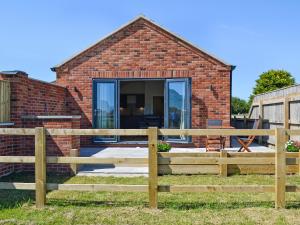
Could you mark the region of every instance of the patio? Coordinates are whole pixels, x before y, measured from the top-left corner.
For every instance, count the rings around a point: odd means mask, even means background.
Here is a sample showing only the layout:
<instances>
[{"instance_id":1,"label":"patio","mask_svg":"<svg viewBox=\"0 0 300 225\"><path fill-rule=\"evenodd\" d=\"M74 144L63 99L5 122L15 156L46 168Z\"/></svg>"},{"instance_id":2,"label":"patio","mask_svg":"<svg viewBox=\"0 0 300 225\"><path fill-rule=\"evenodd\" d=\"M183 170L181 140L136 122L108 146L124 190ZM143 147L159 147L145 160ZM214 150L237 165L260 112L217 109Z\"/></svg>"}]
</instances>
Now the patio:
<instances>
[{"instance_id":1,"label":"patio","mask_svg":"<svg viewBox=\"0 0 300 225\"><path fill-rule=\"evenodd\" d=\"M148 176L148 169L147 165L140 167L121 166L117 166L110 164L103 165L82 165L79 169L78 176L106 176L127 177L144 176ZM147 147L105 147L101 148L80 148L80 156L90 157L105 158L148 158L148 151ZM205 148L172 148L170 152L179 153L183 152L188 153L194 153L205 152ZM250 150L253 152L274 152L274 149L269 148L265 146L258 145L257 143L252 143L250 146ZM237 152L240 146L234 139L231 148L226 148L225 150L233 152Z\"/></svg>"}]
</instances>

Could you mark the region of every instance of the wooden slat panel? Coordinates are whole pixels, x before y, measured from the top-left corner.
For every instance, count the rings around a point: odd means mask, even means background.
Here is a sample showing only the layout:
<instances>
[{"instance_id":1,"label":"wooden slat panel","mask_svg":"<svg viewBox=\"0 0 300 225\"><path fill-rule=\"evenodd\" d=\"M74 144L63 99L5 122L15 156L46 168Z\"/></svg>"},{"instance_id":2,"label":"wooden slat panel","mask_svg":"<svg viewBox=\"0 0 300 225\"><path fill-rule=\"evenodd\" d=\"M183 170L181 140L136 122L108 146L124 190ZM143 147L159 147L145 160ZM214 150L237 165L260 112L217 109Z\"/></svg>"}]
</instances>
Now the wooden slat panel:
<instances>
[{"instance_id":1,"label":"wooden slat panel","mask_svg":"<svg viewBox=\"0 0 300 225\"><path fill-rule=\"evenodd\" d=\"M273 165L229 165L228 168L228 173L231 174L273 174L274 176L275 172L275 166ZM298 169L298 166L296 165L290 165L286 167L286 173L289 174L293 174L297 173Z\"/></svg>"},{"instance_id":2,"label":"wooden slat panel","mask_svg":"<svg viewBox=\"0 0 300 225\"><path fill-rule=\"evenodd\" d=\"M10 189L25 190L35 190L35 185L36 187L35 183L26 183L10 182L0 182L0 190L2 189L6 189L6 190Z\"/></svg>"},{"instance_id":3,"label":"wooden slat panel","mask_svg":"<svg viewBox=\"0 0 300 225\"><path fill-rule=\"evenodd\" d=\"M289 158L298 158L299 157L297 152L286 152L286 157Z\"/></svg>"},{"instance_id":4,"label":"wooden slat panel","mask_svg":"<svg viewBox=\"0 0 300 225\"><path fill-rule=\"evenodd\" d=\"M234 158L237 157L245 157L243 158L252 157L269 157L274 158L275 156L275 152L228 152L228 157Z\"/></svg>"},{"instance_id":5,"label":"wooden slat panel","mask_svg":"<svg viewBox=\"0 0 300 225\"><path fill-rule=\"evenodd\" d=\"M173 158L158 158L158 161L159 165L198 165L202 164L206 165L227 164L262 164L264 165L269 164L271 165L275 163L275 159L270 157L260 158L249 158L245 157L235 158L229 158L209 157L175 157Z\"/></svg>"},{"instance_id":6,"label":"wooden slat panel","mask_svg":"<svg viewBox=\"0 0 300 225\"><path fill-rule=\"evenodd\" d=\"M182 153L178 152L179 153L171 152L159 152L158 155L158 157L163 157L167 158L174 157L218 157L219 155L219 153L217 152L201 153L186 153L180 152Z\"/></svg>"},{"instance_id":7,"label":"wooden slat panel","mask_svg":"<svg viewBox=\"0 0 300 225\"><path fill-rule=\"evenodd\" d=\"M219 153L218 152L200 153L181 153L163 152L159 152L158 155L160 157L170 158L171 157L219 157ZM275 157L275 152L228 152L228 157L234 158L235 157ZM298 153L292 152L287 152L286 155L287 158L296 158L298 157Z\"/></svg>"},{"instance_id":8,"label":"wooden slat panel","mask_svg":"<svg viewBox=\"0 0 300 225\"><path fill-rule=\"evenodd\" d=\"M158 185L158 192L218 192L216 191L223 192L274 192L274 185L264 185L260 186L254 185L237 185L239 186L231 185ZM77 191L97 191L120 192L148 192L148 185L126 185L104 184L65 184L47 183L47 190ZM35 190L35 183L29 183L7 182L0 182L0 190ZM300 192L300 186L294 185L286 185L286 192Z\"/></svg>"},{"instance_id":9,"label":"wooden slat panel","mask_svg":"<svg viewBox=\"0 0 300 225\"><path fill-rule=\"evenodd\" d=\"M218 164L219 160L219 158L215 157L173 157L171 158L158 158L158 164L161 165L177 165L175 164L182 165L189 165L193 164L197 165L202 164L210 164L214 165Z\"/></svg>"},{"instance_id":10,"label":"wooden slat panel","mask_svg":"<svg viewBox=\"0 0 300 225\"><path fill-rule=\"evenodd\" d=\"M257 135L257 136L261 135L266 136L270 135L270 136L274 135L275 130L263 129L254 130L252 129L159 129L159 133L162 135L188 135L195 136L218 135L230 136L241 135L239 136L246 135L244 136L251 135ZM47 135L63 135L61 136L70 135L90 136L101 135L109 135L132 136L147 136L147 129L107 129L109 130L101 129L46 129ZM0 135L34 135L34 129L26 128L0 128ZM300 130L293 130L287 132L291 135L300 135ZM180 153L171 153L174 154L182 154ZM199 154L197 153L188 153L191 154ZM159 154L164 154L163 152Z\"/></svg>"},{"instance_id":11,"label":"wooden slat panel","mask_svg":"<svg viewBox=\"0 0 300 225\"><path fill-rule=\"evenodd\" d=\"M32 128L0 128L0 135L35 135L35 130L34 128L30 129Z\"/></svg>"},{"instance_id":12,"label":"wooden slat panel","mask_svg":"<svg viewBox=\"0 0 300 225\"><path fill-rule=\"evenodd\" d=\"M274 192L275 189L273 185L159 185L159 191L162 192Z\"/></svg>"},{"instance_id":13,"label":"wooden slat panel","mask_svg":"<svg viewBox=\"0 0 300 225\"><path fill-rule=\"evenodd\" d=\"M73 191L99 191L118 192L148 192L148 185L126 185L106 184L65 184L47 183L47 190L54 190Z\"/></svg>"},{"instance_id":14,"label":"wooden slat panel","mask_svg":"<svg viewBox=\"0 0 300 225\"><path fill-rule=\"evenodd\" d=\"M35 161L35 157L33 156L0 156L0 163L34 163Z\"/></svg>"},{"instance_id":15,"label":"wooden slat panel","mask_svg":"<svg viewBox=\"0 0 300 225\"><path fill-rule=\"evenodd\" d=\"M67 135L71 135L90 136L99 136L104 135L102 136L111 135L130 136L146 136L147 134L147 129L47 129L47 134L50 135L63 135L61 136Z\"/></svg>"},{"instance_id":16,"label":"wooden slat panel","mask_svg":"<svg viewBox=\"0 0 300 225\"><path fill-rule=\"evenodd\" d=\"M148 163L148 159L146 158L105 158L85 157L64 157L48 156L47 159L47 163L70 164L68 163L79 164L134 164L139 165L137 164L142 164L144 165Z\"/></svg>"},{"instance_id":17,"label":"wooden slat panel","mask_svg":"<svg viewBox=\"0 0 300 225\"><path fill-rule=\"evenodd\" d=\"M275 134L275 130L265 129L159 129L159 135L171 135L200 136L214 135L233 136L238 136L236 135L243 136L255 135L258 136L271 136Z\"/></svg>"},{"instance_id":18,"label":"wooden slat panel","mask_svg":"<svg viewBox=\"0 0 300 225\"><path fill-rule=\"evenodd\" d=\"M208 152L194 153L183 153L185 152L179 153L165 152L162 152L158 153L159 158L160 157L218 157L220 153L216 152L212 152L206 153ZM227 152L229 158L230 157L273 157L274 159L275 155L275 152ZM289 157L297 157L297 155L293 153L287 153Z\"/></svg>"},{"instance_id":19,"label":"wooden slat panel","mask_svg":"<svg viewBox=\"0 0 300 225\"><path fill-rule=\"evenodd\" d=\"M0 80L0 122L10 122L10 84L8 81Z\"/></svg>"},{"instance_id":20,"label":"wooden slat panel","mask_svg":"<svg viewBox=\"0 0 300 225\"><path fill-rule=\"evenodd\" d=\"M300 129L298 130L288 130L287 133L291 136L293 136L300 135Z\"/></svg>"}]
</instances>

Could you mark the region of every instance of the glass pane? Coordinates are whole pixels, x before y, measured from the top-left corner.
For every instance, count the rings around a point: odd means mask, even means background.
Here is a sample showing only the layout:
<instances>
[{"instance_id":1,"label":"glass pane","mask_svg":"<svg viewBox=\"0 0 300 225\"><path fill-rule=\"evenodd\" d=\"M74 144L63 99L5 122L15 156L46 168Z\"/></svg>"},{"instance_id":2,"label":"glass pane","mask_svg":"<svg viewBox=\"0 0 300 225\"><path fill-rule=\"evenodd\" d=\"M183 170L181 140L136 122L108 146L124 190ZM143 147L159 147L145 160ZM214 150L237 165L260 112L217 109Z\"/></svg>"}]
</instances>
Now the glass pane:
<instances>
[{"instance_id":1,"label":"glass pane","mask_svg":"<svg viewBox=\"0 0 300 225\"><path fill-rule=\"evenodd\" d=\"M172 129L184 129L186 126L186 95L186 86L185 81L173 81L168 83L168 127ZM184 139L184 137L174 136L169 136L169 138L174 139Z\"/></svg>"},{"instance_id":2,"label":"glass pane","mask_svg":"<svg viewBox=\"0 0 300 225\"><path fill-rule=\"evenodd\" d=\"M115 110L116 106L115 91L115 83L105 82L101 83L97 83L96 90L96 99L95 120L95 127L98 128L107 129L111 129L115 128L116 115ZM102 138L115 138L112 136L102 136L98 138L104 139Z\"/></svg>"}]
</instances>

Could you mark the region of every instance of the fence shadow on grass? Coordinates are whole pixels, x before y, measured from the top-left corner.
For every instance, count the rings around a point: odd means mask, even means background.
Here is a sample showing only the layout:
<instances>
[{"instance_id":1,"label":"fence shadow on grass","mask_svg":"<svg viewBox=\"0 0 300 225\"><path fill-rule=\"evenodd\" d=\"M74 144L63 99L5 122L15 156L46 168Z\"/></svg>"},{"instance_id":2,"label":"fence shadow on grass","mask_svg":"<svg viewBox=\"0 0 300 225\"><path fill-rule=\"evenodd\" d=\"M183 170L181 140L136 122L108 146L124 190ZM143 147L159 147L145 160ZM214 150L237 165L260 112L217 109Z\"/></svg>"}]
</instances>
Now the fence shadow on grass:
<instances>
[{"instance_id":1,"label":"fence shadow on grass","mask_svg":"<svg viewBox=\"0 0 300 225\"><path fill-rule=\"evenodd\" d=\"M158 207L160 209L188 210L201 209L212 209L216 210L227 209L233 209L256 208L258 207L263 208L274 208L274 201L258 201L252 202L248 201L242 202L234 202L236 201L228 202L208 202L210 203L202 202L189 202L169 201L164 202L159 202ZM47 206L54 206L66 207L70 206L83 207L139 207L148 207L148 203L147 200L143 201L134 201L130 200L118 201L104 201L98 200L100 201L86 200L72 200L64 199L52 198L48 199ZM290 208L298 208L295 202L289 202Z\"/></svg>"},{"instance_id":2,"label":"fence shadow on grass","mask_svg":"<svg viewBox=\"0 0 300 225\"><path fill-rule=\"evenodd\" d=\"M14 190L1 190L0 193L0 210L2 209L19 207L25 204L33 204L35 197L35 191Z\"/></svg>"},{"instance_id":3,"label":"fence shadow on grass","mask_svg":"<svg viewBox=\"0 0 300 225\"><path fill-rule=\"evenodd\" d=\"M34 204L35 200L35 190L0 190L0 209L11 208L19 207L25 204L30 204L28 205ZM34 183L35 181L35 177L33 172L22 172L20 173L14 173L0 178L0 182L15 182ZM61 183L63 183L70 179L71 178L66 176L55 174L47 174L47 175L49 182L53 181Z\"/></svg>"},{"instance_id":4,"label":"fence shadow on grass","mask_svg":"<svg viewBox=\"0 0 300 225\"><path fill-rule=\"evenodd\" d=\"M165 202L159 202L158 207L160 209L186 210L205 209L221 210L224 209L235 209L256 208L274 208L274 201L252 201L238 202L234 201L230 202L212 202L208 203L204 202L188 202L169 201ZM148 203L147 200L143 201L131 201L133 200L125 201L108 201L76 200L60 199L50 198L46 205L54 207L56 206L65 207L69 206L84 207L144 207L148 207ZM287 209L300 209L300 203L296 201L290 201L287 205Z\"/></svg>"}]
</instances>

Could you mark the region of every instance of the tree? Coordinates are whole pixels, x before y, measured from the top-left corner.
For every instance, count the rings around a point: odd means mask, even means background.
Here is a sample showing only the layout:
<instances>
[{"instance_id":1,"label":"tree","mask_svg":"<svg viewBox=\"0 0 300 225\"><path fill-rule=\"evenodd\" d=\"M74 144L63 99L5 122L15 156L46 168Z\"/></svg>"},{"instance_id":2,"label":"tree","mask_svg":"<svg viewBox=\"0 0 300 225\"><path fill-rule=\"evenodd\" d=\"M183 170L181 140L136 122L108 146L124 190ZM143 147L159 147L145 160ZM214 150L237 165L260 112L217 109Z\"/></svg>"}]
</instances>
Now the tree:
<instances>
[{"instance_id":1,"label":"tree","mask_svg":"<svg viewBox=\"0 0 300 225\"><path fill-rule=\"evenodd\" d=\"M251 105L254 97L254 95L260 94L275 90L281 88L293 85L295 84L295 78L288 72L284 70L269 70L269 71L262 73L256 81L256 83L252 93L250 96L249 100L249 104Z\"/></svg>"},{"instance_id":2,"label":"tree","mask_svg":"<svg viewBox=\"0 0 300 225\"><path fill-rule=\"evenodd\" d=\"M249 106L247 101L239 98L237 97L232 97L232 101L231 105L232 109L232 114L243 114L248 113L249 109Z\"/></svg>"}]
</instances>

